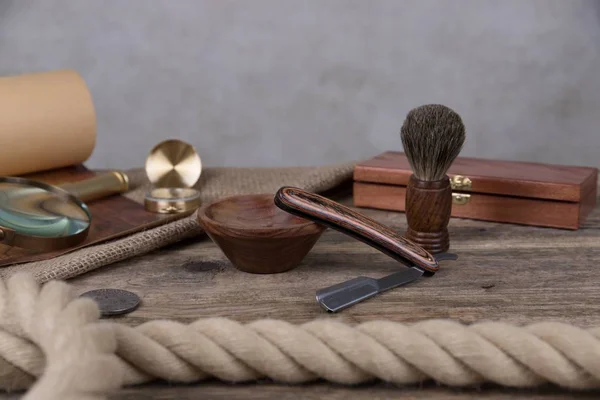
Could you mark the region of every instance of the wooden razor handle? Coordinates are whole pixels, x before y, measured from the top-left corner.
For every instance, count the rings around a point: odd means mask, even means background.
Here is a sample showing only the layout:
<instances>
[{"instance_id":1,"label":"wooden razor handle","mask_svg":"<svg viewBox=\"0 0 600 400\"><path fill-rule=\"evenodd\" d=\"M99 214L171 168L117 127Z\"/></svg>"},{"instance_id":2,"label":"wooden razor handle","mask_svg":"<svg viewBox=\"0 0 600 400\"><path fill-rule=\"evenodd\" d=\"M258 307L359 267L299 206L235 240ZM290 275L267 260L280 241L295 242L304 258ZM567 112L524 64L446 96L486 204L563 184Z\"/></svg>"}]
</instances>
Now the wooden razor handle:
<instances>
[{"instance_id":1,"label":"wooden razor handle","mask_svg":"<svg viewBox=\"0 0 600 400\"><path fill-rule=\"evenodd\" d=\"M452 198L452 190L449 178L438 181L422 181L412 175L407 186L405 210L408 226L405 236L410 240L433 254L445 252L449 249L449 235L447 227L451 216Z\"/></svg>"},{"instance_id":2,"label":"wooden razor handle","mask_svg":"<svg viewBox=\"0 0 600 400\"><path fill-rule=\"evenodd\" d=\"M291 214L308 219L337 230L369 245L410 267L416 266L430 273L435 273L439 268L437 260L428 252L400 235L394 230L325 197L293 187L281 187L275 195L274 201L277 207Z\"/></svg>"}]
</instances>

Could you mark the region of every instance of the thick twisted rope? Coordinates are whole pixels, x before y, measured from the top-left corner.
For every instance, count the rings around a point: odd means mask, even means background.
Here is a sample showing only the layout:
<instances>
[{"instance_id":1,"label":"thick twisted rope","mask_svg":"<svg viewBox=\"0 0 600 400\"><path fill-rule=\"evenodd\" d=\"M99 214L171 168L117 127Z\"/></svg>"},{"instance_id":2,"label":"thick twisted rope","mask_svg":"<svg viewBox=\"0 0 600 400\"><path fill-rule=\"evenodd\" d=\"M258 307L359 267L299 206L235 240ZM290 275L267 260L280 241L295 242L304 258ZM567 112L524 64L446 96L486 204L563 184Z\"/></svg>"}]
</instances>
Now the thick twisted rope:
<instances>
[{"instance_id":1,"label":"thick twisted rope","mask_svg":"<svg viewBox=\"0 0 600 400\"><path fill-rule=\"evenodd\" d=\"M69 286L63 282L52 281L39 288L32 275L17 274L6 282L0 281L0 375L0 386L8 390L25 388L39 378L23 399L36 399L60 400L73 399L100 399L106 391L118 388L122 385L121 361L115 354L117 343L112 327L98 323L99 313L97 305L88 299L80 299L73 301Z\"/></svg>"},{"instance_id":2,"label":"thick twisted rope","mask_svg":"<svg viewBox=\"0 0 600 400\"><path fill-rule=\"evenodd\" d=\"M290 384L303 383L321 379L340 384L352 385L377 380L406 385L432 380L445 385L467 387L489 382L512 388L530 388L549 383L572 390L600 389L600 328L584 330L564 323L548 322L519 327L499 322L483 322L468 326L448 320L428 320L410 325L386 321L374 321L352 326L327 319L318 319L298 326L279 320L259 320L245 325L223 318L202 319L188 325L166 320L150 321L134 328L124 325L100 320L97 306L88 299L72 299L69 286L62 282L49 282L40 288L30 275L19 274L0 284L0 387L6 390L30 389L24 399L98 399L105 393L121 386L145 383L156 379L185 383L215 378L228 382L249 382L263 378Z\"/></svg>"}]
</instances>

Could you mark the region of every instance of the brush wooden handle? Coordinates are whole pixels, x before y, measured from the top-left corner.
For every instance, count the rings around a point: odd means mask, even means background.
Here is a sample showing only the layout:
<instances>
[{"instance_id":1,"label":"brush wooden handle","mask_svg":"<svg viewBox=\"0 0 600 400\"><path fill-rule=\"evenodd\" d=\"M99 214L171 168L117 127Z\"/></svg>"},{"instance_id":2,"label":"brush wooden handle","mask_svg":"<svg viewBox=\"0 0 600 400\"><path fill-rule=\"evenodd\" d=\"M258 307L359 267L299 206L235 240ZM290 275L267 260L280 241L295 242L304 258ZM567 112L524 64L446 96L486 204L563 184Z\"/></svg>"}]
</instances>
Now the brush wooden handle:
<instances>
[{"instance_id":1,"label":"brush wooden handle","mask_svg":"<svg viewBox=\"0 0 600 400\"><path fill-rule=\"evenodd\" d=\"M449 249L449 235L447 227L451 216L452 200L452 190L449 178L438 181L422 181L412 175L407 186L405 210L408 224L408 229L405 235L411 241L433 254L445 252Z\"/></svg>"},{"instance_id":2,"label":"brush wooden handle","mask_svg":"<svg viewBox=\"0 0 600 400\"><path fill-rule=\"evenodd\" d=\"M275 196L275 204L284 211L322 224L344 233L373 247L408 266L416 266L430 273L436 272L439 268L437 261L431 254L403 237L394 230L325 197L296 188L290 187L281 187Z\"/></svg>"}]
</instances>

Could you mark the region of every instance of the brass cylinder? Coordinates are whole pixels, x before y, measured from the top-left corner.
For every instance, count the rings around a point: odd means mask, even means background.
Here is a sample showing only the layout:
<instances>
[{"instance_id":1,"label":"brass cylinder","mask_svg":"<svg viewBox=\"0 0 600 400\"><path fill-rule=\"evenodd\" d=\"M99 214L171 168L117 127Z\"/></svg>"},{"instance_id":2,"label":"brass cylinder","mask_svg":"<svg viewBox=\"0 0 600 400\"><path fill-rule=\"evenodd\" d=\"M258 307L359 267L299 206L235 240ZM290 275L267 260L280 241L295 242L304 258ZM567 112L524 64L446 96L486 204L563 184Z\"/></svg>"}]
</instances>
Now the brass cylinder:
<instances>
[{"instance_id":1,"label":"brass cylinder","mask_svg":"<svg viewBox=\"0 0 600 400\"><path fill-rule=\"evenodd\" d=\"M158 213L181 213L197 209L201 205L200 192L191 188L157 188L159 189L154 189L147 193L145 200L145 207L147 211Z\"/></svg>"},{"instance_id":2,"label":"brass cylinder","mask_svg":"<svg viewBox=\"0 0 600 400\"><path fill-rule=\"evenodd\" d=\"M61 185L59 187L74 195L83 202L88 202L113 195L122 193L128 190L129 186L129 181L128 177L124 172L118 171L111 171L111 172L100 175L93 178L83 180L78 182L74 182Z\"/></svg>"}]
</instances>

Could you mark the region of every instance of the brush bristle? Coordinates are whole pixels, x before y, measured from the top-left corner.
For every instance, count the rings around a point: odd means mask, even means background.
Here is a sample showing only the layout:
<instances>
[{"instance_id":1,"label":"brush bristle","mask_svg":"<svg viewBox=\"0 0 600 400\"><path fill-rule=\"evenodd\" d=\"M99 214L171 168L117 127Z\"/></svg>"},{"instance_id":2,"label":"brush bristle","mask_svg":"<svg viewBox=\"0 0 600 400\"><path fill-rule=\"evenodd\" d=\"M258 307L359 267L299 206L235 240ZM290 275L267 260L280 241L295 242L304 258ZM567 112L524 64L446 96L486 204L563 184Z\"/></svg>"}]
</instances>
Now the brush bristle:
<instances>
[{"instance_id":1,"label":"brush bristle","mask_svg":"<svg viewBox=\"0 0 600 400\"><path fill-rule=\"evenodd\" d=\"M427 181L437 181L444 178L449 168L462 149L465 139L465 128L460 116L451 109L443 105L431 104L418 107L409 111L401 129L401 137L405 153L416 178Z\"/></svg>"}]
</instances>

